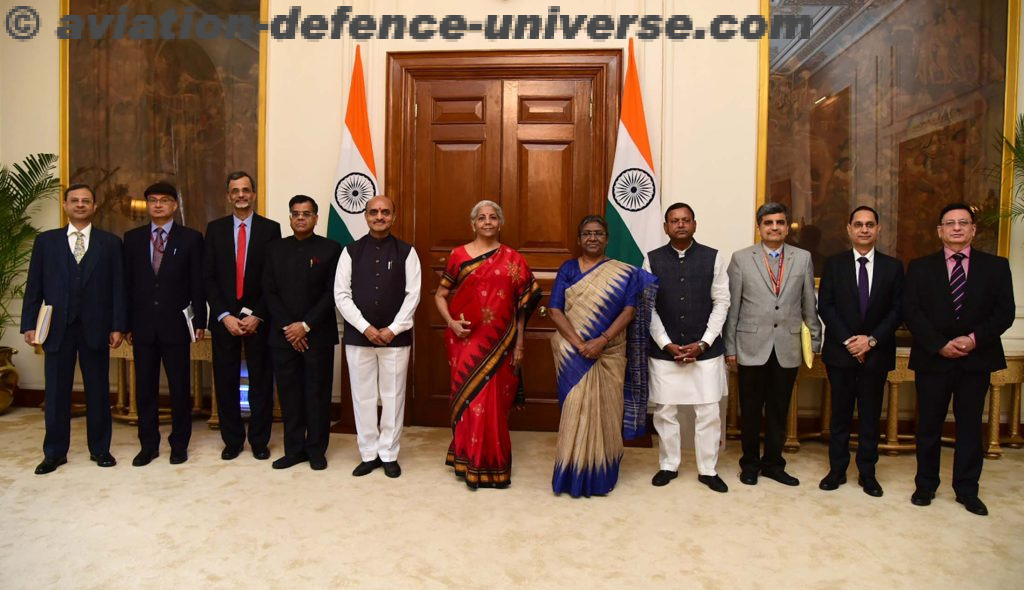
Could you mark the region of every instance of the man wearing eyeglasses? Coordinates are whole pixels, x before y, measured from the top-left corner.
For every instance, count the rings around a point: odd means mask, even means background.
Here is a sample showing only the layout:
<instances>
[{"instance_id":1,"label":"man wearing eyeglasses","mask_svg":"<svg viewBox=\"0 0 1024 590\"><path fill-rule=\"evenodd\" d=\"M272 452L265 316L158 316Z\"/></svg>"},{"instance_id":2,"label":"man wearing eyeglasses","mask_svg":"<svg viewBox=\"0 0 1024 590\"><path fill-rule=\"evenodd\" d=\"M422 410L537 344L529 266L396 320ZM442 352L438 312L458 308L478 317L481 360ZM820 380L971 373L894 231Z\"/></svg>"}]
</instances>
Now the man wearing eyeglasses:
<instances>
[{"instance_id":1,"label":"man wearing eyeglasses","mask_svg":"<svg viewBox=\"0 0 1024 590\"><path fill-rule=\"evenodd\" d=\"M234 460L240 453L248 436L253 458L264 461L270 457L269 444L273 414L273 372L267 342L269 312L261 285L267 247L282 236L279 224L256 213L257 195L255 181L244 170L229 173L226 181L227 199L233 214L211 221L207 227L204 246L204 278L210 313L209 329L212 337L213 369L221 436L225 445L221 455L222 460ZM243 352L248 374L248 399L250 414L248 434L242 419L240 403L240 373Z\"/></svg>"},{"instance_id":2,"label":"man wearing eyeglasses","mask_svg":"<svg viewBox=\"0 0 1024 590\"><path fill-rule=\"evenodd\" d=\"M339 262L334 285L334 299L344 319L345 354L348 363L358 448L361 460L351 474L357 477L365 476L381 466L388 478L400 478L401 470L398 460L404 413L406 384L412 341L413 317L420 298L421 270L418 256L413 246L395 237L391 232L396 215L394 202L388 196L378 195L367 201L364 212L369 233L345 247ZM378 399L381 407L379 425L377 412Z\"/></svg>"},{"instance_id":3,"label":"man wearing eyeglasses","mask_svg":"<svg viewBox=\"0 0 1024 590\"><path fill-rule=\"evenodd\" d=\"M788 412L793 388L802 359L801 324L809 326L813 351L820 349L821 327L817 316L812 259L809 252L785 243L790 223L788 210L783 204L771 202L761 206L756 213L757 229L762 242L733 253L728 269L731 302L724 332L726 363L737 368L741 414L741 434L742 450L740 480L744 485L757 485L759 474L788 486L799 486L799 480L785 471L786 460L782 457ZM762 413L765 421L764 451L760 452L760 428Z\"/></svg>"},{"instance_id":4,"label":"man wearing eyeglasses","mask_svg":"<svg viewBox=\"0 0 1024 590\"><path fill-rule=\"evenodd\" d=\"M128 341L133 347L140 450L131 464L138 467L145 466L159 456L160 439L158 403L160 365L162 361L166 373L171 405L172 426L169 438L171 464L180 464L188 460L188 448L192 430L192 403L190 393L190 342L202 338L206 324L206 304L203 292L202 269L203 237L199 232L174 222L174 217L179 208L179 196L175 187L165 182L159 182L148 187L144 192L150 223L126 232L124 239L125 280L128 304Z\"/></svg>"},{"instance_id":5,"label":"man wearing eyeglasses","mask_svg":"<svg viewBox=\"0 0 1024 590\"><path fill-rule=\"evenodd\" d=\"M859 485L868 496L879 497L884 493L876 477L883 391L888 372L894 369L896 352L895 331L902 321L903 273L902 262L875 249L880 227L877 211L868 206L859 206L851 212L847 228L852 248L830 257L825 264L818 295L818 311L825 325L825 334L822 354L831 388L832 409L829 444L829 471L819 484L820 490L833 491L846 482L846 472L850 462L849 443L855 405L859 416L859 435L856 459Z\"/></svg>"},{"instance_id":6,"label":"man wearing eyeglasses","mask_svg":"<svg viewBox=\"0 0 1024 590\"><path fill-rule=\"evenodd\" d=\"M978 496L983 460L981 420L991 372L1007 367L1000 336L1014 323L1015 309L1011 273L1007 259L974 249L971 244L976 232L974 212L967 204L955 203L944 207L939 216L937 232L944 248L934 254L911 261L907 272L904 305L906 324L913 336L909 368L915 371L918 406L916 489L910 501L917 506L929 506L938 488L942 429L952 397L956 431L952 484L957 500L972 514L987 515L988 509Z\"/></svg>"},{"instance_id":7,"label":"man wearing eyeglasses","mask_svg":"<svg viewBox=\"0 0 1024 590\"><path fill-rule=\"evenodd\" d=\"M681 459L680 410L689 405L694 412L694 443L698 481L719 493L728 492L728 487L716 471L721 436L720 401L727 391L724 349L721 333L730 306L730 295L725 260L717 250L696 242L693 237L697 227L694 210L686 203L674 203L666 210L664 229L671 243L648 253L645 267L659 278L659 287L650 330L652 341L649 360L651 400L655 405L654 424L659 436L659 470L652 479L652 486L664 486L677 477Z\"/></svg>"},{"instance_id":8,"label":"man wearing eyeglasses","mask_svg":"<svg viewBox=\"0 0 1024 590\"><path fill-rule=\"evenodd\" d=\"M284 455L272 463L273 469L285 469L307 460L314 471L327 468L326 454L330 430L330 406L334 369L334 348L339 340L332 293L332 287L341 247L338 243L314 233L318 218L318 204L308 195L296 195L289 202L290 225L294 235L269 245L262 286L271 315L270 343L284 426Z\"/></svg>"}]
</instances>

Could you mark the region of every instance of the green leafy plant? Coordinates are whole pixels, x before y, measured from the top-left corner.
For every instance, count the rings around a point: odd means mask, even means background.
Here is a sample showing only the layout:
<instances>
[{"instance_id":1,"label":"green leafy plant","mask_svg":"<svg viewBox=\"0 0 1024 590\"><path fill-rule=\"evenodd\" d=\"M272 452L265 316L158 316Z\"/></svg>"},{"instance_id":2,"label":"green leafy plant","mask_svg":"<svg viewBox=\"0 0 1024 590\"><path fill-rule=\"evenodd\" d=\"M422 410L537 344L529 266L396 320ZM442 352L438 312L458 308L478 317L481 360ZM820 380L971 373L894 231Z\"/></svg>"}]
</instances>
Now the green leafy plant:
<instances>
[{"instance_id":1,"label":"green leafy plant","mask_svg":"<svg viewBox=\"0 0 1024 590\"><path fill-rule=\"evenodd\" d=\"M1010 160L1008 164L1011 168L1013 186L1011 200L1007 207L983 212L981 216L981 222L996 223L1001 218L1009 218L1013 220L1024 219L1024 113L1020 113L1017 118L1013 139L1000 134L999 148L1005 147L1010 152ZM992 169L992 177L998 179L1001 175L1003 169L1000 164Z\"/></svg>"},{"instance_id":2,"label":"green leafy plant","mask_svg":"<svg viewBox=\"0 0 1024 590\"><path fill-rule=\"evenodd\" d=\"M40 232L31 222L31 217L43 200L58 195L60 188L60 182L53 172L58 159L56 155L42 153L27 156L22 162L0 167L0 338L11 323L12 317L9 307L12 301L24 295L27 265L35 238Z\"/></svg>"}]
</instances>

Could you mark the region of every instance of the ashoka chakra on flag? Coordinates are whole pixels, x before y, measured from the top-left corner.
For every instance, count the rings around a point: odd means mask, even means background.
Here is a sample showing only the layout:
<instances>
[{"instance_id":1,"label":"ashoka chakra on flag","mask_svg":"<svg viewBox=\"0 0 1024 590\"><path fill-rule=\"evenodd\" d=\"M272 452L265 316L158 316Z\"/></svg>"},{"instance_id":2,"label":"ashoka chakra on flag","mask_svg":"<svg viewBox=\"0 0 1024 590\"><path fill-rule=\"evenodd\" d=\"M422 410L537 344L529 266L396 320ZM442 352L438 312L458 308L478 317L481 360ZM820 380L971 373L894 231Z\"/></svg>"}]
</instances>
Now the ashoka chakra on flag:
<instances>
[{"instance_id":1,"label":"ashoka chakra on flag","mask_svg":"<svg viewBox=\"0 0 1024 590\"><path fill-rule=\"evenodd\" d=\"M335 193L335 201L340 208L349 214L361 214L365 209L366 204L370 198L376 194L376 187L372 178L365 174L357 172L351 172L345 176L337 183Z\"/></svg>"},{"instance_id":2,"label":"ashoka chakra on flag","mask_svg":"<svg viewBox=\"0 0 1024 590\"><path fill-rule=\"evenodd\" d=\"M640 168L629 168L621 172L614 181L612 190L614 199L619 206L629 211L639 211L644 209L653 202L656 194L656 187L654 179L647 171Z\"/></svg>"}]
</instances>

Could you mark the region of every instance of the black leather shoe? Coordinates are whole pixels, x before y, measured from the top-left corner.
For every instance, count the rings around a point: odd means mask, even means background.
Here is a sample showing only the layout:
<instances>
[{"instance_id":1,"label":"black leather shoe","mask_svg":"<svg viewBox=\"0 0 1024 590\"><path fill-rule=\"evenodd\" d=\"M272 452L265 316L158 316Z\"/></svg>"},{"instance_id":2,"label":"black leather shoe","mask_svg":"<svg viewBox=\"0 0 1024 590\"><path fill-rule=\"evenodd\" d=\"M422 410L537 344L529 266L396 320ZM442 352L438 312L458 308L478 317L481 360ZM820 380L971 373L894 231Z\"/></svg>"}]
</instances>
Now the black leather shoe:
<instances>
[{"instance_id":1,"label":"black leather shoe","mask_svg":"<svg viewBox=\"0 0 1024 590\"><path fill-rule=\"evenodd\" d=\"M799 481L797 478L790 475L783 470L777 471L762 471L761 475L767 478L771 479L788 486L799 486Z\"/></svg>"},{"instance_id":2,"label":"black leather shoe","mask_svg":"<svg viewBox=\"0 0 1024 590\"><path fill-rule=\"evenodd\" d=\"M967 511L980 516L988 516L988 511L986 505L977 496L969 497L965 497L959 496L955 498L957 502L963 504Z\"/></svg>"},{"instance_id":3,"label":"black leather shoe","mask_svg":"<svg viewBox=\"0 0 1024 590\"><path fill-rule=\"evenodd\" d=\"M272 464L272 469L286 469L308 460L307 456L304 454L292 456L286 455L274 461Z\"/></svg>"},{"instance_id":4,"label":"black leather shoe","mask_svg":"<svg viewBox=\"0 0 1024 590\"><path fill-rule=\"evenodd\" d=\"M270 450L266 447L262 447L253 449L252 453L254 458L258 460L264 460L269 459L270 455Z\"/></svg>"},{"instance_id":5,"label":"black leather shoe","mask_svg":"<svg viewBox=\"0 0 1024 590\"><path fill-rule=\"evenodd\" d=\"M653 486L659 487L667 485L672 480L678 477L678 471L659 470L653 477L651 482Z\"/></svg>"},{"instance_id":6,"label":"black leather shoe","mask_svg":"<svg viewBox=\"0 0 1024 590\"><path fill-rule=\"evenodd\" d=\"M327 462L326 458L322 457L311 457L309 460L310 468L313 470L325 470L327 467Z\"/></svg>"},{"instance_id":7,"label":"black leather shoe","mask_svg":"<svg viewBox=\"0 0 1024 590\"><path fill-rule=\"evenodd\" d=\"M827 491L834 491L840 486L846 483L847 481L846 475L830 471L819 483L819 489Z\"/></svg>"},{"instance_id":8,"label":"black leather shoe","mask_svg":"<svg viewBox=\"0 0 1024 590\"><path fill-rule=\"evenodd\" d=\"M66 455L59 457L45 457L43 461L36 467L34 473L38 475L48 474L56 470L59 466L67 463Z\"/></svg>"},{"instance_id":9,"label":"black leather shoe","mask_svg":"<svg viewBox=\"0 0 1024 590\"><path fill-rule=\"evenodd\" d=\"M866 494L873 497L881 497L883 494L883 490L876 478L873 476L858 476L858 483Z\"/></svg>"},{"instance_id":10,"label":"black leather shoe","mask_svg":"<svg viewBox=\"0 0 1024 590\"><path fill-rule=\"evenodd\" d=\"M385 475L390 478L398 478L401 474L401 469L399 463L396 461L390 461L388 462L382 462Z\"/></svg>"},{"instance_id":11,"label":"black leather shoe","mask_svg":"<svg viewBox=\"0 0 1024 590\"><path fill-rule=\"evenodd\" d=\"M916 506L929 506L932 500L935 496L935 492L917 488L913 494L911 500L912 504Z\"/></svg>"},{"instance_id":12,"label":"black leather shoe","mask_svg":"<svg viewBox=\"0 0 1024 590\"><path fill-rule=\"evenodd\" d=\"M741 471L739 478L741 482L746 485L756 485L758 482L758 472L749 472Z\"/></svg>"},{"instance_id":13,"label":"black leather shoe","mask_svg":"<svg viewBox=\"0 0 1024 590\"><path fill-rule=\"evenodd\" d=\"M702 475L698 475L698 481L709 487L713 491L721 493L724 493L728 491L728 486L717 474L712 476Z\"/></svg>"},{"instance_id":14,"label":"black leather shoe","mask_svg":"<svg viewBox=\"0 0 1024 590\"><path fill-rule=\"evenodd\" d=\"M136 467L139 467L147 465L159 456L159 451L154 449L143 449L133 458L132 465Z\"/></svg>"},{"instance_id":15,"label":"black leather shoe","mask_svg":"<svg viewBox=\"0 0 1024 590\"><path fill-rule=\"evenodd\" d=\"M237 447L230 447L226 446L222 451L221 456L222 460L232 460L238 457L241 451L241 446Z\"/></svg>"},{"instance_id":16,"label":"black leather shoe","mask_svg":"<svg viewBox=\"0 0 1024 590\"><path fill-rule=\"evenodd\" d=\"M352 475L357 477L364 476L370 473L374 470L383 465L383 463L379 457L371 461L363 461L353 470Z\"/></svg>"},{"instance_id":17,"label":"black leather shoe","mask_svg":"<svg viewBox=\"0 0 1024 590\"><path fill-rule=\"evenodd\" d=\"M184 463L188 461L188 455L187 450L177 451L172 451L170 457L170 464L175 465Z\"/></svg>"},{"instance_id":18,"label":"black leather shoe","mask_svg":"<svg viewBox=\"0 0 1024 590\"><path fill-rule=\"evenodd\" d=\"M106 468L107 467L112 467L116 465L116 461L112 455L108 452L95 455L90 455L90 460L94 461L98 466Z\"/></svg>"}]
</instances>

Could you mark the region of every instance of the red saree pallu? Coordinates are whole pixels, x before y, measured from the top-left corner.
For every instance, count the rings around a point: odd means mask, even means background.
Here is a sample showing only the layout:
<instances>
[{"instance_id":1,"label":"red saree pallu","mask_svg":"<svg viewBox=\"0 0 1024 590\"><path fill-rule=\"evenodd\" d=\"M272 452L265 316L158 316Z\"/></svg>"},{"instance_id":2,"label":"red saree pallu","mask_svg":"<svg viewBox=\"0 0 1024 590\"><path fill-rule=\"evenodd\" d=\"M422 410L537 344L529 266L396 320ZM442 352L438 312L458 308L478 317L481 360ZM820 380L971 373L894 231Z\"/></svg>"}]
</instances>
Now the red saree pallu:
<instances>
[{"instance_id":1,"label":"red saree pallu","mask_svg":"<svg viewBox=\"0 0 1024 590\"><path fill-rule=\"evenodd\" d=\"M461 245L451 253L441 284L452 293L448 308L452 318L471 322L467 338L457 338L450 329L446 331L446 343L451 374L450 411L453 439L445 460L470 487L506 487L510 484L511 452L508 417L520 386L520 380L511 362L517 335L516 319L520 313L528 316L539 300L541 293L524 258L512 248L502 245L495 250L472 259Z\"/></svg>"}]
</instances>

